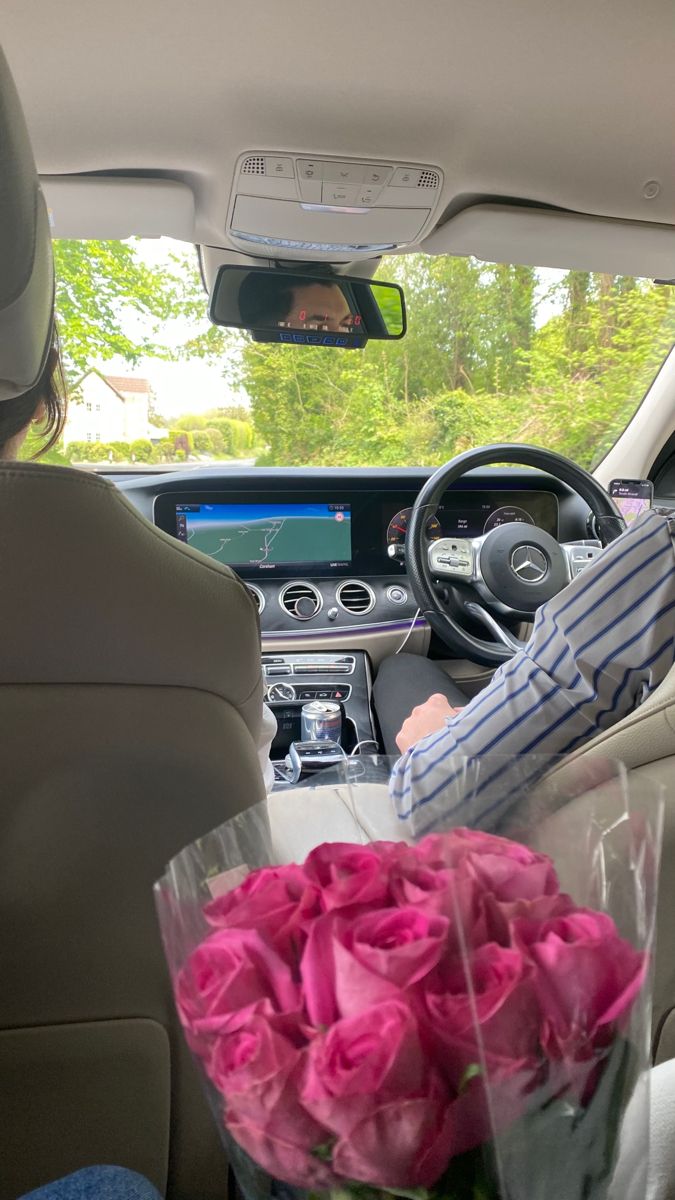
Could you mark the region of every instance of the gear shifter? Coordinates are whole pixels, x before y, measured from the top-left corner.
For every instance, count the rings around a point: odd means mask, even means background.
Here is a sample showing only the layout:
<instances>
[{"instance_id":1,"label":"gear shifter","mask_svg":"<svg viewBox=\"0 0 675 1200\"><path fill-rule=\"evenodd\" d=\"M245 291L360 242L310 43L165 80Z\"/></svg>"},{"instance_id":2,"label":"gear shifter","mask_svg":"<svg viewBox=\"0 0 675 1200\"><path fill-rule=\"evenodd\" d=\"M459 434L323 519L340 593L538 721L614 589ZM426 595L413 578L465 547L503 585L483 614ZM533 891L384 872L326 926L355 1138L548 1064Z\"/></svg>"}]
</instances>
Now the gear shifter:
<instances>
[{"instance_id":1,"label":"gear shifter","mask_svg":"<svg viewBox=\"0 0 675 1200\"><path fill-rule=\"evenodd\" d=\"M324 739L322 740L292 742L285 760L285 765L289 773L289 781L293 783L299 782L301 778L328 767L334 766L346 758L346 754L340 745L334 741Z\"/></svg>"}]
</instances>

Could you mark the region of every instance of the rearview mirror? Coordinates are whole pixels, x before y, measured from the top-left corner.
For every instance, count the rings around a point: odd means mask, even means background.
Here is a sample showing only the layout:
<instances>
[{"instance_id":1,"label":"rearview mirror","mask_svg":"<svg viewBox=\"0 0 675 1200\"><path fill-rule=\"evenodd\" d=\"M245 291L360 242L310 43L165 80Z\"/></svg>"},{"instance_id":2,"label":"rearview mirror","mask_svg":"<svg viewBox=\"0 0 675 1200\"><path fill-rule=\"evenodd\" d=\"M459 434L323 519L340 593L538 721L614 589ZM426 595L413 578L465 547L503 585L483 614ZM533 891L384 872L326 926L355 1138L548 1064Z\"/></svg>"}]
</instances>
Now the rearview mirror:
<instances>
[{"instance_id":1,"label":"rearview mirror","mask_svg":"<svg viewBox=\"0 0 675 1200\"><path fill-rule=\"evenodd\" d=\"M387 340L403 338L406 330L405 304L402 289L394 284L309 271L297 272L259 267L248 268L228 265L220 267L211 296L209 315L213 323L221 326L248 330L256 341L303 345L355 348L363 348L369 339Z\"/></svg>"}]
</instances>

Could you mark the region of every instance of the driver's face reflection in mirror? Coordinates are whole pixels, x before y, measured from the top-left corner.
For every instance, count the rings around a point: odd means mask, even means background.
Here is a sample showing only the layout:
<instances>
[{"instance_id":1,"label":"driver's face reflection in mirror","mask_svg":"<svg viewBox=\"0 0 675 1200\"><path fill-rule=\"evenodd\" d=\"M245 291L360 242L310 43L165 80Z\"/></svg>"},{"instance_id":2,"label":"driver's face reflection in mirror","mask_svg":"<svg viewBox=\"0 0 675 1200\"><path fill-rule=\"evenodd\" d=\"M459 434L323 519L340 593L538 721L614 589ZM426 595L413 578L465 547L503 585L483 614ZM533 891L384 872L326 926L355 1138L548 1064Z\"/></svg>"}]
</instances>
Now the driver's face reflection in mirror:
<instances>
[{"instance_id":1,"label":"driver's face reflection in mirror","mask_svg":"<svg viewBox=\"0 0 675 1200\"><path fill-rule=\"evenodd\" d=\"M340 287L334 284L328 285L310 283L293 289L291 306L284 319L279 321L279 326L298 330L306 329L330 332L347 332L352 329L354 321L352 312Z\"/></svg>"}]
</instances>

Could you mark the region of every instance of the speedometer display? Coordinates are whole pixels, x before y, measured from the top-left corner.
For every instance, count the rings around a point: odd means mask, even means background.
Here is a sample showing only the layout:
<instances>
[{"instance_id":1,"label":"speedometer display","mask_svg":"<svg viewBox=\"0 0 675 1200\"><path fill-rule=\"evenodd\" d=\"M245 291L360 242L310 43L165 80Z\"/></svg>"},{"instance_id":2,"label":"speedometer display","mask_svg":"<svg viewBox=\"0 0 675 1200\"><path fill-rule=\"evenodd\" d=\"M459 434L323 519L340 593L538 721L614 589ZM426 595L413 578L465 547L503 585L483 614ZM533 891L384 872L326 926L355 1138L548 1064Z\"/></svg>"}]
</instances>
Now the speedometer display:
<instances>
[{"instance_id":1,"label":"speedometer display","mask_svg":"<svg viewBox=\"0 0 675 1200\"><path fill-rule=\"evenodd\" d=\"M534 525L535 522L532 516L522 508L515 506L505 506L497 509L491 514L485 522L483 532L486 533L507 523L518 522Z\"/></svg>"},{"instance_id":2,"label":"speedometer display","mask_svg":"<svg viewBox=\"0 0 675 1200\"><path fill-rule=\"evenodd\" d=\"M404 546L408 525L412 509L407 508L400 511L391 519L387 531L387 546ZM436 516L430 516L426 525L426 533L429 540L437 540L443 536L440 524Z\"/></svg>"}]
</instances>

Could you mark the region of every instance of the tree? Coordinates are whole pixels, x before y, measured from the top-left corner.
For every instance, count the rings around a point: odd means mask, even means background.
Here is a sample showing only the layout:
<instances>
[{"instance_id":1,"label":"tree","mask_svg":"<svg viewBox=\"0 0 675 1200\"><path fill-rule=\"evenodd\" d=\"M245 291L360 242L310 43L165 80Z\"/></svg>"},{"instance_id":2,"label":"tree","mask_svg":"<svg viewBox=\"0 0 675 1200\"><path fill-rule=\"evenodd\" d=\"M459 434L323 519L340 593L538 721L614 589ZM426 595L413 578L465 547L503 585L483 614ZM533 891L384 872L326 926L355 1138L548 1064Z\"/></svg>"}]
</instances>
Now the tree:
<instances>
[{"instance_id":1,"label":"tree","mask_svg":"<svg viewBox=\"0 0 675 1200\"><path fill-rule=\"evenodd\" d=\"M530 268L485 265L466 260L436 260L413 256L385 269L406 287L410 320L409 334L402 342L370 342L363 352L282 347L248 342L240 357L238 382L250 398L256 435L265 446L262 461L273 464L380 465L438 464L462 450L493 441L526 441L556 449L588 467L603 455L626 424L675 337L675 290L640 281L568 271L547 296L557 309L544 324L536 328L537 273Z\"/></svg>"},{"instance_id":2,"label":"tree","mask_svg":"<svg viewBox=\"0 0 675 1200\"><path fill-rule=\"evenodd\" d=\"M68 371L75 376L83 374L94 360L120 356L133 365L146 355L167 359L201 358L220 359L229 343L227 331L210 324L207 319L207 296L202 285L193 248L170 256L170 269L149 267L138 255L136 241L86 241L59 239L54 242L56 282L56 310L64 360ZM177 347L169 345L161 336L165 323L178 318L193 323L198 332ZM138 317L133 337L128 331L130 313ZM154 410L150 416L160 424L165 424Z\"/></svg>"},{"instance_id":3,"label":"tree","mask_svg":"<svg viewBox=\"0 0 675 1200\"><path fill-rule=\"evenodd\" d=\"M135 439L129 447L131 455L137 462L152 462L154 449L152 442L148 439Z\"/></svg>"}]
</instances>

